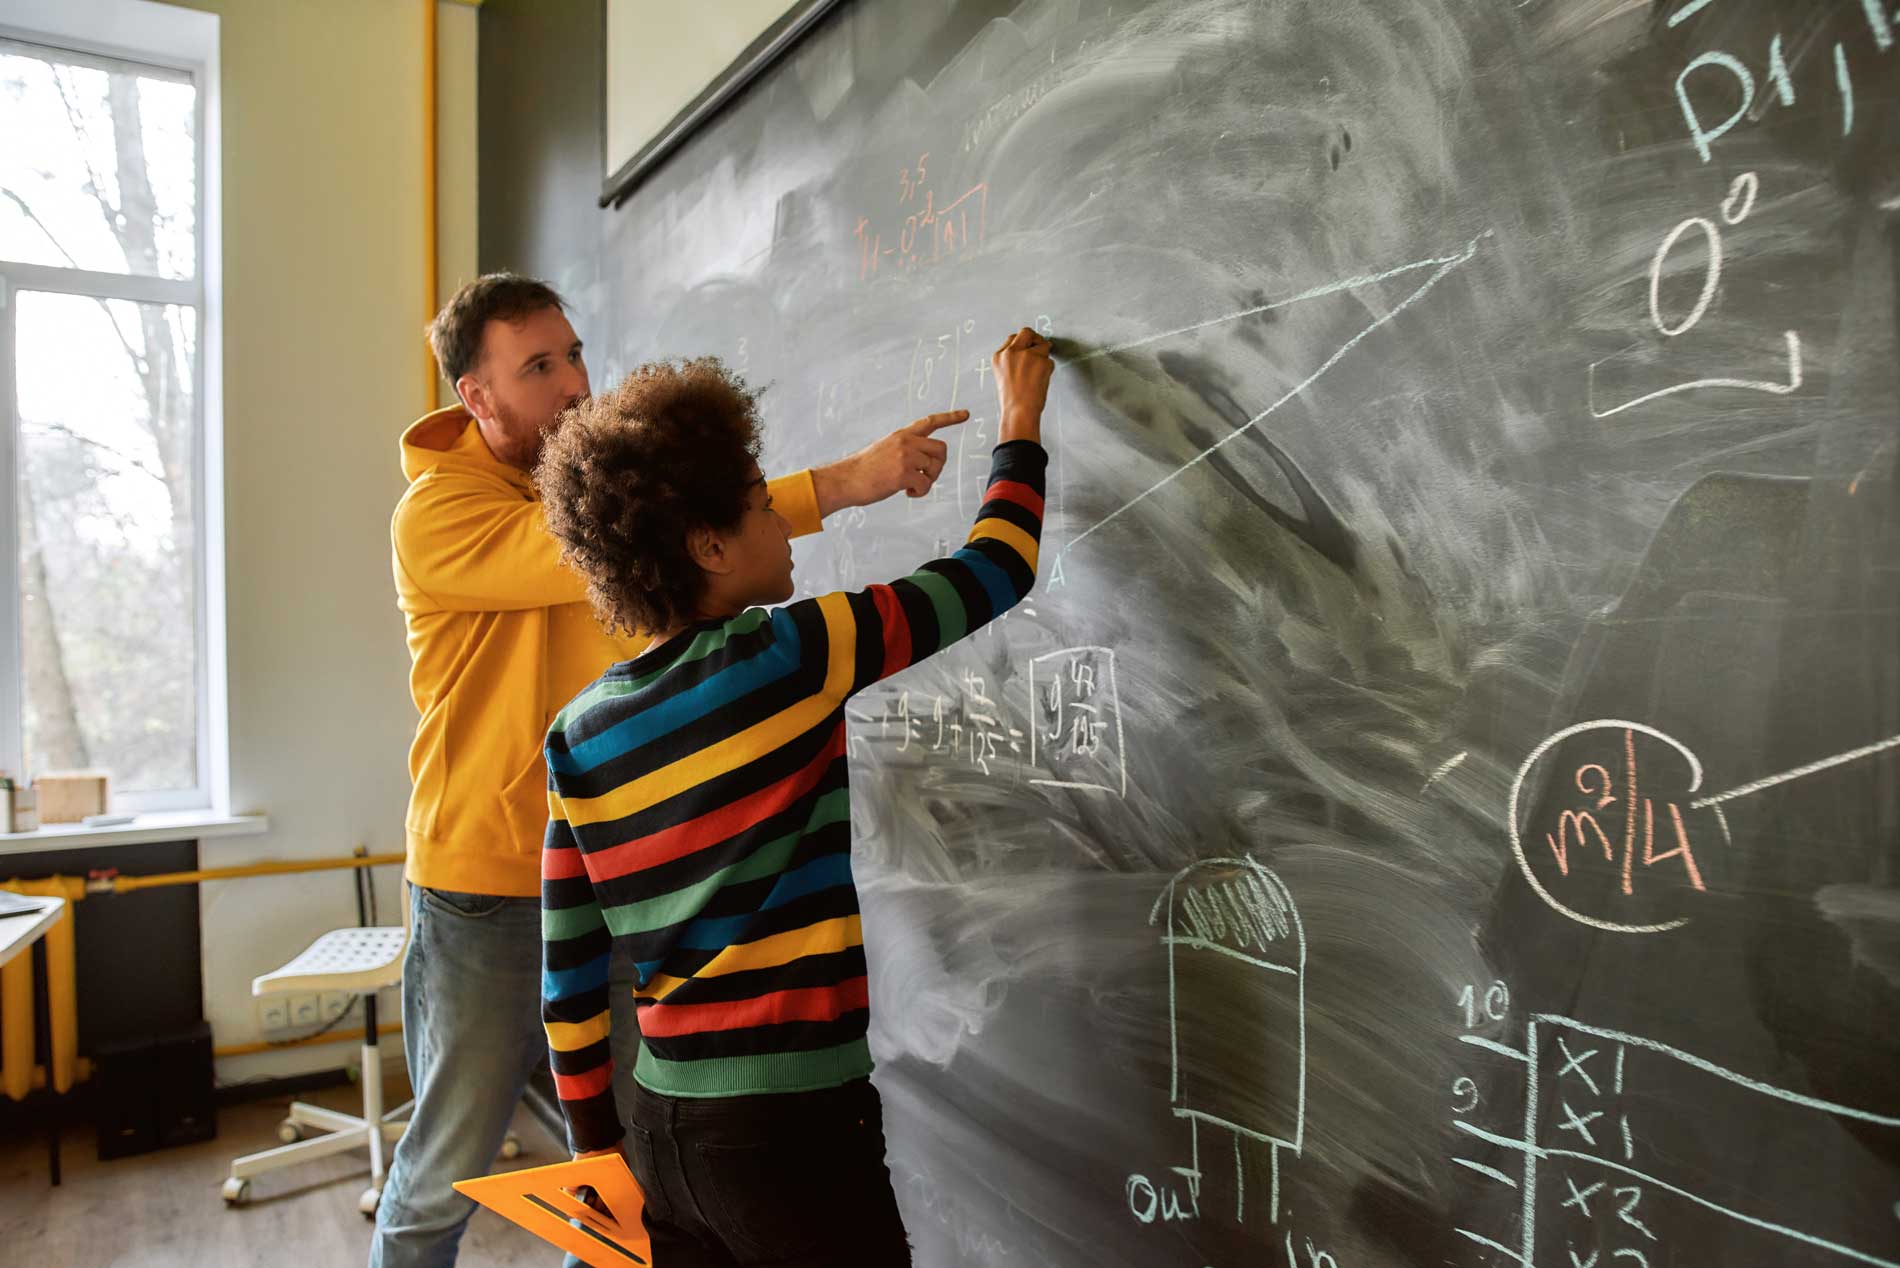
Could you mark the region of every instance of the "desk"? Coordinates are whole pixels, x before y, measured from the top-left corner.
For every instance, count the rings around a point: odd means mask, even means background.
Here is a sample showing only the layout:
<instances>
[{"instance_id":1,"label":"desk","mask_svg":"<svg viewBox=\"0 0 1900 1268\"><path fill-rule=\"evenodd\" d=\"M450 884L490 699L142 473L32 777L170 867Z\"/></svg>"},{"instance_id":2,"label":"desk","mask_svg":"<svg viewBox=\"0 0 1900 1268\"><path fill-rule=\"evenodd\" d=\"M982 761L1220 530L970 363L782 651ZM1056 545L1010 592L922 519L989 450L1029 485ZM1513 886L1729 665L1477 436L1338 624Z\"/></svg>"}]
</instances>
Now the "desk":
<instances>
[{"instance_id":1,"label":"desk","mask_svg":"<svg viewBox=\"0 0 1900 1268\"><path fill-rule=\"evenodd\" d=\"M60 897L32 896L30 900L42 906L40 914L21 914L0 918L0 968L29 950L34 955L35 1029L35 1046L44 1061L50 1079L52 1067L51 1033L46 952L42 942L44 934L64 915L68 900ZM60 1185L59 1124L58 1115L49 1115L47 1130L49 1169L52 1186Z\"/></svg>"}]
</instances>

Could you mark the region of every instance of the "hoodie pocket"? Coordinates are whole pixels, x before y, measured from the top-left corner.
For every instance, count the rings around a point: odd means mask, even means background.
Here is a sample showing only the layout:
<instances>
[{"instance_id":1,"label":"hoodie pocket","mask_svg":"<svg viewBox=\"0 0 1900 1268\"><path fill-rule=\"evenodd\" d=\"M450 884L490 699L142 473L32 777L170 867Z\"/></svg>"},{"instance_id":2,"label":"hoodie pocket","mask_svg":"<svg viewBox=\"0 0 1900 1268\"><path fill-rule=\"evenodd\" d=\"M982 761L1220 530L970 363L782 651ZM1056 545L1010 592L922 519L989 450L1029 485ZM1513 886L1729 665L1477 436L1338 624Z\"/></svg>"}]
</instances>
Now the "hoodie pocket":
<instances>
[{"instance_id":1,"label":"hoodie pocket","mask_svg":"<svg viewBox=\"0 0 1900 1268\"><path fill-rule=\"evenodd\" d=\"M500 807L502 819L507 828L512 849L523 854L538 855L543 846L548 818L547 774L542 751L538 746L530 754L526 764L500 791Z\"/></svg>"},{"instance_id":2,"label":"hoodie pocket","mask_svg":"<svg viewBox=\"0 0 1900 1268\"><path fill-rule=\"evenodd\" d=\"M446 728L441 719L435 719L432 726L425 720L412 744L410 759L411 794L406 815L406 828L413 836L426 840L436 839L443 804L449 785L449 757Z\"/></svg>"}]
</instances>

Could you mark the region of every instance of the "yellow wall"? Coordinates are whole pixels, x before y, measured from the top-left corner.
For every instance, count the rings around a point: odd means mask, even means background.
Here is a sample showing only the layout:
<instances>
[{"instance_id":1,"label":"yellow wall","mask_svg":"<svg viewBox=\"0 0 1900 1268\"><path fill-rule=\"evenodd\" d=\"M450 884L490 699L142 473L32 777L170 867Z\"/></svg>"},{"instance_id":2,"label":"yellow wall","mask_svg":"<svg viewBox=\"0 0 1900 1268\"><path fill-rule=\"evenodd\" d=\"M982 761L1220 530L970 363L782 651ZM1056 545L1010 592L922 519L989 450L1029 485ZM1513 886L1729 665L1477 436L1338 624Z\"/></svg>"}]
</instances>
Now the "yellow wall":
<instances>
[{"instance_id":1,"label":"yellow wall","mask_svg":"<svg viewBox=\"0 0 1900 1268\"><path fill-rule=\"evenodd\" d=\"M403 485L396 457L401 427L431 405L420 336L425 317L422 100L423 0L187 0L221 16L224 287L224 428L232 806L270 814L269 836L205 843L204 866L346 853L358 841L379 852L401 850L407 746L415 720L406 685L407 659L390 577L388 518ZM210 884L202 894L206 1008L219 1044L258 1037L249 979L276 967L321 932L356 921L347 873ZM438 13L454 63L441 78L449 91L442 137L443 206L453 208L442 272L473 272L474 10L443 3ZM350 1048L299 1049L222 1062L220 1078L234 1079L342 1064ZM380 881L384 920L398 920L395 876Z\"/></svg>"}]
</instances>

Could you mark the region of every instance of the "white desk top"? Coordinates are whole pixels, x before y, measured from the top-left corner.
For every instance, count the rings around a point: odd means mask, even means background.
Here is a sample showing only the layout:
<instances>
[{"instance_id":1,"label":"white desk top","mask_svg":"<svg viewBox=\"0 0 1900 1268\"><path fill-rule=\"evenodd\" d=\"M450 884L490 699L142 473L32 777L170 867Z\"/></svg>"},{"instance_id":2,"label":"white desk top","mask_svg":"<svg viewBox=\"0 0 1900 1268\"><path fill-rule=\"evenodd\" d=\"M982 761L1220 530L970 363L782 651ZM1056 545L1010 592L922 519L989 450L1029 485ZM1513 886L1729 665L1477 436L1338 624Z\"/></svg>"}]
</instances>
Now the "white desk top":
<instances>
[{"instance_id":1,"label":"white desk top","mask_svg":"<svg viewBox=\"0 0 1900 1268\"><path fill-rule=\"evenodd\" d=\"M0 918L0 967L28 950L57 920L67 903L66 898L43 896L22 896L42 905L43 910L39 915L21 914Z\"/></svg>"}]
</instances>

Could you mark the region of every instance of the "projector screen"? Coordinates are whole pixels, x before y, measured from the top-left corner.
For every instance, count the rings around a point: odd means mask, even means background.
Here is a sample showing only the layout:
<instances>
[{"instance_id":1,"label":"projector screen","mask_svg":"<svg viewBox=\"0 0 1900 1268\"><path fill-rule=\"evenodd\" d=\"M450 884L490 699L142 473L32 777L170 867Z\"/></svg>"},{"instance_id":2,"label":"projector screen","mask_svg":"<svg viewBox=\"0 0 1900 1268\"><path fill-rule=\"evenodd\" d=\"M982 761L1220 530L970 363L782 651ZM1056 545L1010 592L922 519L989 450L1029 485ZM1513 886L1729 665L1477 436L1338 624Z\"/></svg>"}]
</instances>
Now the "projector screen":
<instances>
[{"instance_id":1,"label":"projector screen","mask_svg":"<svg viewBox=\"0 0 1900 1268\"><path fill-rule=\"evenodd\" d=\"M606 87L602 205L623 200L640 178L815 22L837 0L721 0L716 4L686 6L650 0L610 0L606 7Z\"/></svg>"}]
</instances>

